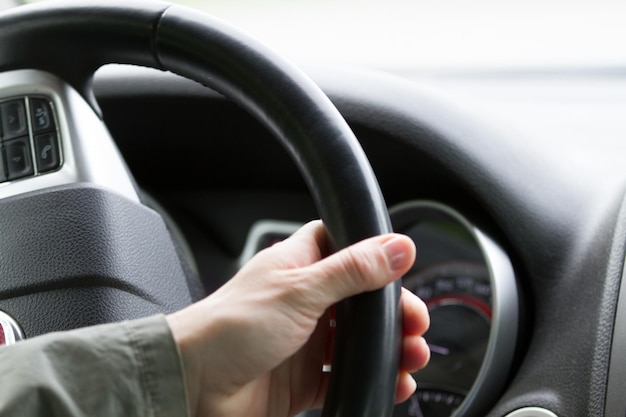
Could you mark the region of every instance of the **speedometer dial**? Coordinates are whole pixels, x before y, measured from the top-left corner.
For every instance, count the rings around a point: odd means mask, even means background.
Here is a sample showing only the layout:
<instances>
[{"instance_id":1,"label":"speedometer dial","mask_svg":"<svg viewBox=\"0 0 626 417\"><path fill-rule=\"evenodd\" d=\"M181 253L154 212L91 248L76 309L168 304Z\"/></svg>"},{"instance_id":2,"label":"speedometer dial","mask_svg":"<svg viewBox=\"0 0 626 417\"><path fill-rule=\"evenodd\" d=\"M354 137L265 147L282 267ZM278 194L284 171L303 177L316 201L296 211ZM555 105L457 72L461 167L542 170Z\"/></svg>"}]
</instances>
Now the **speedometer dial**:
<instances>
[{"instance_id":1,"label":"speedometer dial","mask_svg":"<svg viewBox=\"0 0 626 417\"><path fill-rule=\"evenodd\" d=\"M409 401L396 407L394 417L440 417L481 415L481 411L493 404L487 403L503 385L506 372L511 363L517 329L517 293L510 263L491 241L457 213L446 207L433 203L417 202L401 206L391 211L394 229L411 237L418 247L418 258L415 265L403 279L403 284L426 302L431 318L431 326L424 336L431 349L431 359L427 367L415 374L419 389ZM502 319L506 319L508 328L503 329ZM502 304L503 299L509 304L505 309ZM502 343L501 337L511 339Z\"/></svg>"},{"instance_id":2,"label":"speedometer dial","mask_svg":"<svg viewBox=\"0 0 626 417\"><path fill-rule=\"evenodd\" d=\"M486 350L492 313L491 306L491 290L487 270L483 265L461 262L453 262L438 265L419 273L411 274L405 277L404 285L419 295L427 304L431 318L431 326L425 337L431 349L431 362L418 376L422 380L429 381L430 384L444 386L454 390L457 396L466 394L471 388L479 371Z\"/></svg>"}]
</instances>

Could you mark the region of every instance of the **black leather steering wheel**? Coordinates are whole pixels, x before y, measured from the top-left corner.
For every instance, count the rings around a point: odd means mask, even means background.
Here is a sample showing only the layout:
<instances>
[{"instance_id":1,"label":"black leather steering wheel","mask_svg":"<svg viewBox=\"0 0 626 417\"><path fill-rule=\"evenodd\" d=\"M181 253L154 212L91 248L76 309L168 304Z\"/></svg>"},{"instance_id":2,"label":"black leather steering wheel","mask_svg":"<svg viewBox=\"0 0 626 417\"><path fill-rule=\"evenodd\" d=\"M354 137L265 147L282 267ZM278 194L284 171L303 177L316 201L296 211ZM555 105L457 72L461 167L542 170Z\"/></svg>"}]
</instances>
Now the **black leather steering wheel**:
<instances>
[{"instance_id":1,"label":"black leather steering wheel","mask_svg":"<svg viewBox=\"0 0 626 417\"><path fill-rule=\"evenodd\" d=\"M106 63L124 63L151 67L173 72L207 85L244 107L267 127L287 148L308 184L320 214L337 249L367 237L391 231L386 207L369 163L350 129L325 95L299 70L263 45L217 19L183 7L156 2L98 3L50 3L16 8L0 16L0 94L19 95L19 86L11 86L11 74L20 74L22 84L37 92L40 85L63 92L56 101L60 127L65 136L71 136L76 149L65 149L65 165L80 169L88 163L81 158L91 139L89 131L71 128L83 118L95 117L76 110L74 95L84 100L97 116L99 111L90 87L94 71ZM27 336L102 322L133 318L178 309L191 301L184 274L169 235L160 217L139 202L92 182L88 174L48 187L44 186L0 199L0 308L10 312L21 324ZM392 411L400 348L399 282L378 291L354 297L338 305L338 325L330 388L324 410L324 416L385 416ZM26 185L40 177L17 180Z\"/></svg>"}]
</instances>

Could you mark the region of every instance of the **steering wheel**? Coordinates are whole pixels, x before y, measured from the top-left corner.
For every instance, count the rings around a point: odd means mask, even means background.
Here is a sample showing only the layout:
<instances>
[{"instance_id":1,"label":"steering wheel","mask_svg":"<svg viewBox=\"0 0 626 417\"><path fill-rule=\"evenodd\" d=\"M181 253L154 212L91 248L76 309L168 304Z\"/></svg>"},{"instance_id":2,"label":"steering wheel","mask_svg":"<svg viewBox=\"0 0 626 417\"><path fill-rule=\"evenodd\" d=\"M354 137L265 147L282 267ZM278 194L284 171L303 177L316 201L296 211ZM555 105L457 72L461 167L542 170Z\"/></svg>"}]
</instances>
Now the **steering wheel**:
<instances>
[{"instance_id":1,"label":"steering wheel","mask_svg":"<svg viewBox=\"0 0 626 417\"><path fill-rule=\"evenodd\" d=\"M58 167L47 173L31 160L32 169L8 178L0 187L0 308L13 314L28 336L179 309L192 302L184 270L162 219L141 203L130 175L103 124L90 86L95 70L108 63L134 64L170 71L215 89L253 114L286 148L304 176L319 212L337 249L368 237L391 231L387 210L373 172L353 133L325 95L293 65L253 39L221 21L185 7L156 2L97 3L50 2L16 8L0 16L0 106L18 104L16 116L32 117L21 147L33 146L34 152L23 152L20 157L37 159L41 150L35 130L38 107L42 103L55 125L58 149ZM337 332L331 380L323 416L382 416L391 414L399 359L400 343L399 282L376 292L363 294L342 302L337 309ZM199 121L199 141L203 129Z\"/></svg>"}]
</instances>

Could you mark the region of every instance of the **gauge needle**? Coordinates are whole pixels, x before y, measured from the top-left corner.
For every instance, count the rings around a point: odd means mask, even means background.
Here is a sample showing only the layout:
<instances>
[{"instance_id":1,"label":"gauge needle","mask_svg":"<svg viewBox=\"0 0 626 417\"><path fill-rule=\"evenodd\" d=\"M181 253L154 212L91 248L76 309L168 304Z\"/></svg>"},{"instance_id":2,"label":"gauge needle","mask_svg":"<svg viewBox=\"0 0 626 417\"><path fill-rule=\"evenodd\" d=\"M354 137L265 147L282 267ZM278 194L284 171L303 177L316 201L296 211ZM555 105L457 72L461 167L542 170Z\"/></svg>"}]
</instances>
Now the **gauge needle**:
<instances>
[{"instance_id":1,"label":"gauge needle","mask_svg":"<svg viewBox=\"0 0 626 417\"><path fill-rule=\"evenodd\" d=\"M431 352L439 354L444 356L449 354L451 350L445 347L432 344L428 344L429 348L430 348Z\"/></svg>"}]
</instances>

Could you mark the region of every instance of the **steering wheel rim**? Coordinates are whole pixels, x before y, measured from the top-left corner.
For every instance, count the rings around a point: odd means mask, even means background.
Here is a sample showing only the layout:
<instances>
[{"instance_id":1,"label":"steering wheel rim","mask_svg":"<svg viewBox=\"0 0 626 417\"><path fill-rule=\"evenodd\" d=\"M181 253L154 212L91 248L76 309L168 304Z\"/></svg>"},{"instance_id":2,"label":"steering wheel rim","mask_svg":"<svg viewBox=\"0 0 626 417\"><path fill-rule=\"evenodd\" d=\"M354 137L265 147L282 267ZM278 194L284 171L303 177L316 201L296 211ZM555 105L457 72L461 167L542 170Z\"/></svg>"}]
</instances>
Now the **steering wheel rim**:
<instances>
[{"instance_id":1,"label":"steering wheel rim","mask_svg":"<svg viewBox=\"0 0 626 417\"><path fill-rule=\"evenodd\" d=\"M326 96L298 69L265 46L222 21L187 8L158 2L106 3L77 3L55 2L18 8L1 16L0 70L37 69L54 74L72 86L99 112L90 87L95 70L108 63L122 63L152 67L176 73L215 89L250 112L283 144L302 173L332 240L338 249L365 238L392 231L384 200L372 170L358 142L344 120ZM330 384L323 416L381 416L390 414L393 405L399 360L401 329L399 306L400 284L394 283L378 291L362 294L340 303L337 309L337 331Z\"/></svg>"}]
</instances>

